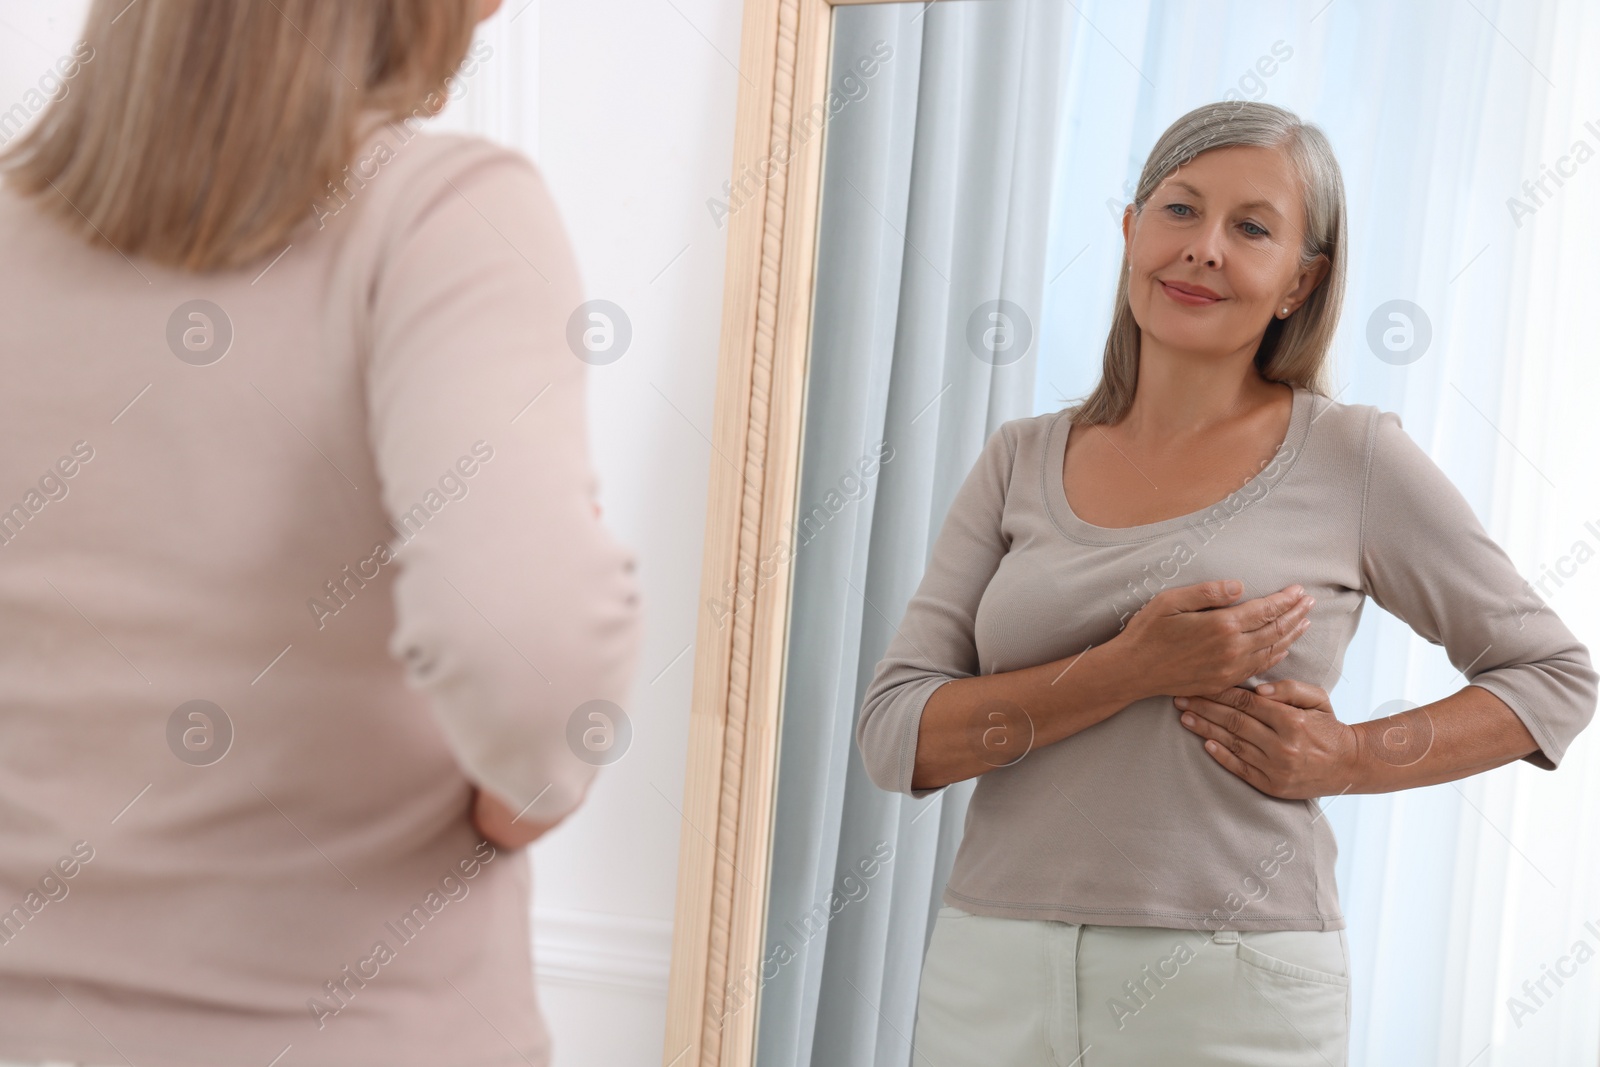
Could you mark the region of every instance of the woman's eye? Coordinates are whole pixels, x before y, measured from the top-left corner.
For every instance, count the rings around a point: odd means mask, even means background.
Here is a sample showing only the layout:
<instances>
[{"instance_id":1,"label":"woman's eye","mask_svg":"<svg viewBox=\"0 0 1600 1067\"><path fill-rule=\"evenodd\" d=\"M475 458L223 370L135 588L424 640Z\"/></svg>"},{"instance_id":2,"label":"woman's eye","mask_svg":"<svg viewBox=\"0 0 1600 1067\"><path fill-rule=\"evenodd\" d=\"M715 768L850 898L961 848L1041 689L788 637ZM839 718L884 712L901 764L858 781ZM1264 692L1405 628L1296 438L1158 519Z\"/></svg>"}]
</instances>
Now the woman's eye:
<instances>
[{"instance_id":1,"label":"woman's eye","mask_svg":"<svg viewBox=\"0 0 1600 1067\"><path fill-rule=\"evenodd\" d=\"M1191 206L1181 203L1166 204L1166 209L1181 218L1191 218L1193 210ZM1249 228L1246 232L1249 237L1259 237L1270 236L1269 232L1258 224L1247 221L1241 225Z\"/></svg>"}]
</instances>

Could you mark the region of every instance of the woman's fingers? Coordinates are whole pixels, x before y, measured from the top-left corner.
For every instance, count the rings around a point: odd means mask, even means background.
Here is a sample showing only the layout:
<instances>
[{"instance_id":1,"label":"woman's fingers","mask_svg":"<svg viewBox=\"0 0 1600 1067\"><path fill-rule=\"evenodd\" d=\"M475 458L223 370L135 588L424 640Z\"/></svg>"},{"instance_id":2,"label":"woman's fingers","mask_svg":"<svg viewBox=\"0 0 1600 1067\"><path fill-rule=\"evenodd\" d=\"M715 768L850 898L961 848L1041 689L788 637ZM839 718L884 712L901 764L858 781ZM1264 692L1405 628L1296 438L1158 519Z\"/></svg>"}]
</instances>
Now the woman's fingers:
<instances>
[{"instance_id":1,"label":"woman's fingers","mask_svg":"<svg viewBox=\"0 0 1600 1067\"><path fill-rule=\"evenodd\" d=\"M1224 610L1235 612L1242 631L1247 633L1266 632L1270 633L1275 627L1281 631L1285 623L1292 625L1293 621L1307 609L1303 602L1307 599L1301 586L1293 585L1281 591L1251 600Z\"/></svg>"},{"instance_id":2,"label":"woman's fingers","mask_svg":"<svg viewBox=\"0 0 1600 1067\"><path fill-rule=\"evenodd\" d=\"M1257 643L1242 662L1250 676L1258 676L1276 666L1286 658L1293 644L1309 630L1310 624L1309 611L1313 601L1307 596L1292 609L1268 624L1255 631L1253 635Z\"/></svg>"},{"instance_id":3,"label":"woman's fingers","mask_svg":"<svg viewBox=\"0 0 1600 1067\"><path fill-rule=\"evenodd\" d=\"M1236 775L1267 794L1288 798L1320 797L1336 790L1329 785L1347 781L1355 743L1353 730L1336 719L1326 690L1294 678L1260 684L1254 691L1233 687L1211 695L1182 698L1187 707L1180 715L1180 724L1204 740L1207 753Z\"/></svg>"},{"instance_id":4,"label":"woman's fingers","mask_svg":"<svg viewBox=\"0 0 1600 1067\"><path fill-rule=\"evenodd\" d=\"M1247 633L1256 639L1256 649L1265 655L1274 656L1281 652L1286 652L1289 646L1303 634L1310 625L1309 614L1315 599L1303 595L1286 610Z\"/></svg>"},{"instance_id":5,"label":"woman's fingers","mask_svg":"<svg viewBox=\"0 0 1600 1067\"><path fill-rule=\"evenodd\" d=\"M1230 744L1235 738L1262 756L1277 742L1277 734L1263 719L1251 713L1252 702L1258 700L1249 690L1234 687L1210 696L1190 696L1176 698L1174 702L1181 710L1180 722L1204 736ZM1184 716L1194 717L1195 722L1184 721Z\"/></svg>"},{"instance_id":6,"label":"woman's fingers","mask_svg":"<svg viewBox=\"0 0 1600 1067\"><path fill-rule=\"evenodd\" d=\"M1278 702L1305 709L1321 710L1332 713L1331 703L1327 692L1321 688L1296 679L1284 679L1256 686L1255 692Z\"/></svg>"},{"instance_id":7,"label":"woman's fingers","mask_svg":"<svg viewBox=\"0 0 1600 1067\"><path fill-rule=\"evenodd\" d=\"M1255 743L1216 721L1219 712L1214 709L1232 710L1203 698L1191 697L1187 699L1188 708L1180 714L1180 723L1187 729L1205 739L1216 743L1239 760L1258 768L1264 768L1270 765L1265 752ZM1234 712L1265 730L1262 724L1241 712Z\"/></svg>"},{"instance_id":8,"label":"woman's fingers","mask_svg":"<svg viewBox=\"0 0 1600 1067\"><path fill-rule=\"evenodd\" d=\"M1269 795L1276 795L1271 792L1271 781L1259 767L1245 760L1222 743L1214 740L1209 740L1204 744L1208 754L1226 769L1255 788Z\"/></svg>"},{"instance_id":9,"label":"woman's fingers","mask_svg":"<svg viewBox=\"0 0 1600 1067\"><path fill-rule=\"evenodd\" d=\"M1311 621L1309 617L1309 605L1300 610L1300 618L1288 624L1286 629L1271 646L1274 651L1286 651L1291 644L1309 629Z\"/></svg>"},{"instance_id":10,"label":"woman's fingers","mask_svg":"<svg viewBox=\"0 0 1600 1067\"><path fill-rule=\"evenodd\" d=\"M1299 616L1289 615L1284 616L1288 629L1276 633L1271 625L1256 632L1257 639L1262 642L1255 650L1257 661L1251 673L1256 674L1275 665L1287 656L1291 646L1309 629L1310 619L1304 614L1307 609L1299 609Z\"/></svg>"}]
</instances>

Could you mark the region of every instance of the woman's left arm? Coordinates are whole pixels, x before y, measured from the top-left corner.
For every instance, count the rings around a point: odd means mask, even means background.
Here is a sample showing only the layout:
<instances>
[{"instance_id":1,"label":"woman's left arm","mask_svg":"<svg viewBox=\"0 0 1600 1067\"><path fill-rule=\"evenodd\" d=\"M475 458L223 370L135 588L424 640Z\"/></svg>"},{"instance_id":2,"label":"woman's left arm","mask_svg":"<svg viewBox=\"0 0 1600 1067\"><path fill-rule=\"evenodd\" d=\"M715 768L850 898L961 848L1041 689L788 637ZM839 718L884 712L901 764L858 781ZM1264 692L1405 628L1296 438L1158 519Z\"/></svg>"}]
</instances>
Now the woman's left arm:
<instances>
[{"instance_id":1,"label":"woman's left arm","mask_svg":"<svg viewBox=\"0 0 1600 1067\"><path fill-rule=\"evenodd\" d=\"M1352 792L1383 792L1456 780L1521 758L1547 771L1556 769L1570 743L1594 716L1600 681L1587 650L1523 578L1505 552L1487 533L1461 492L1404 430L1396 413L1374 410L1368 425L1358 554L1363 592L1431 643L1442 647L1469 684L1449 697L1381 719L1351 724L1338 721L1322 688L1295 679L1189 699L1184 725L1207 739L1206 750L1228 769L1273 796L1301 798Z\"/></svg>"}]
</instances>

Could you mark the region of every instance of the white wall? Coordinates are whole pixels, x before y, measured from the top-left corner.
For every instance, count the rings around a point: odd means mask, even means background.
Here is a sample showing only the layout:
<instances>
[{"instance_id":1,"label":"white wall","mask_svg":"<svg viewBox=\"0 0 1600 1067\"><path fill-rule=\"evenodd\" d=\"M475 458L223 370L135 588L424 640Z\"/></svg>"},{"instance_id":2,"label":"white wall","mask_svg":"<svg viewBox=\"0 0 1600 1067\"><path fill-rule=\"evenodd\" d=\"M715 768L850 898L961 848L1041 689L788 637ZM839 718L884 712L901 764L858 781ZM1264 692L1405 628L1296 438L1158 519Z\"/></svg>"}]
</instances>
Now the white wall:
<instances>
[{"instance_id":1,"label":"white wall","mask_svg":"<svg viewBox=\"0 0 1600 1067\"><path fill-rule=\"evenodd\" d=\"M494 51L436 123L441 127L472 130L519 148L537 160L564 213L589 297L609 299L624 308L634 327L630 350L615 363L590 369L592 437L606 523L638 553L646 633L636 694L626 709L634 728L632 747L620 761L602 770L583 809L533 847L535 955L542 1005L556 1042L556 1067L661 1063L707 485L726 235L705 208L731 171L742 2L735 0L505 0L501 11L479 30ZM16 102L75 40L88 0L0 0L0 112Z\"/></svg>"}]
</instances>

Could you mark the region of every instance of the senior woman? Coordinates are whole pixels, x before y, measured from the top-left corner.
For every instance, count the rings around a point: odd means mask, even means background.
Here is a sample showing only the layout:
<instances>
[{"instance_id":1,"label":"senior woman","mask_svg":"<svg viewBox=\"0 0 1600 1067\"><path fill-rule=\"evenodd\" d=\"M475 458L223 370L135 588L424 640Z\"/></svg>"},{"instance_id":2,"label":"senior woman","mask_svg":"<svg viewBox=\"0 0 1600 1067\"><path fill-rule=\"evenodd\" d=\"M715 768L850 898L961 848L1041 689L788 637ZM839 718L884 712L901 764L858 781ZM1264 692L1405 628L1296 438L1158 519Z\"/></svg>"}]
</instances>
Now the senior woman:
<instances>
[{"instance_id":1,"label":"senior woman","mask_svg":"<svg viewBox=\"0 0 1600 1067\"><path fill-rule=\"evenodd\" d=\"M567 324L583 300L571 248L540 174L525 157L480 139L417 129L491 55L472 35L497 0L95 0L69 84L6 153L0 203L1 352L6 370L0 427L0 910L0 1060L194 1067L228 1064L401 1067L550 1062L550 1043L532 983L528 844L577 808L605 756L588 741L614 727L634 673L640 629L632 555L600 525L586 437L584 362L567 343Z\"/></svg>"},{"instance_id":2,"label":"senior woman","mask_svg":"<svg viewBox=\"0 0 1600 1067\"><path fill-rule=\"evenodd\" d=\"M919 1067L1147 1067L1152 1064L1326 1066L1346 1063L1351 1004L1345 924L1334 879L1335 840L1315 798L1402 789L1459 779L1517 759L1551 770L1594 712L1598 680L1586 649L1526 584L1456 489L1389 412L1329 398L1325 365L1341 302L1346 251L1342 179L1325 135L1283 109L1260 103L1212 103L1180 117L1153 147L1123 221L1125 254L1099 386L1078 406L1001 425L950 505L922 581L865 695L856 737L873 782L918 798L979 775L924 964L913 1044ZM1341 723L1327 698L1368 596L1444 650L1471 683L1444 699L1376 721Z\"/></svg>"}]
</instances>

